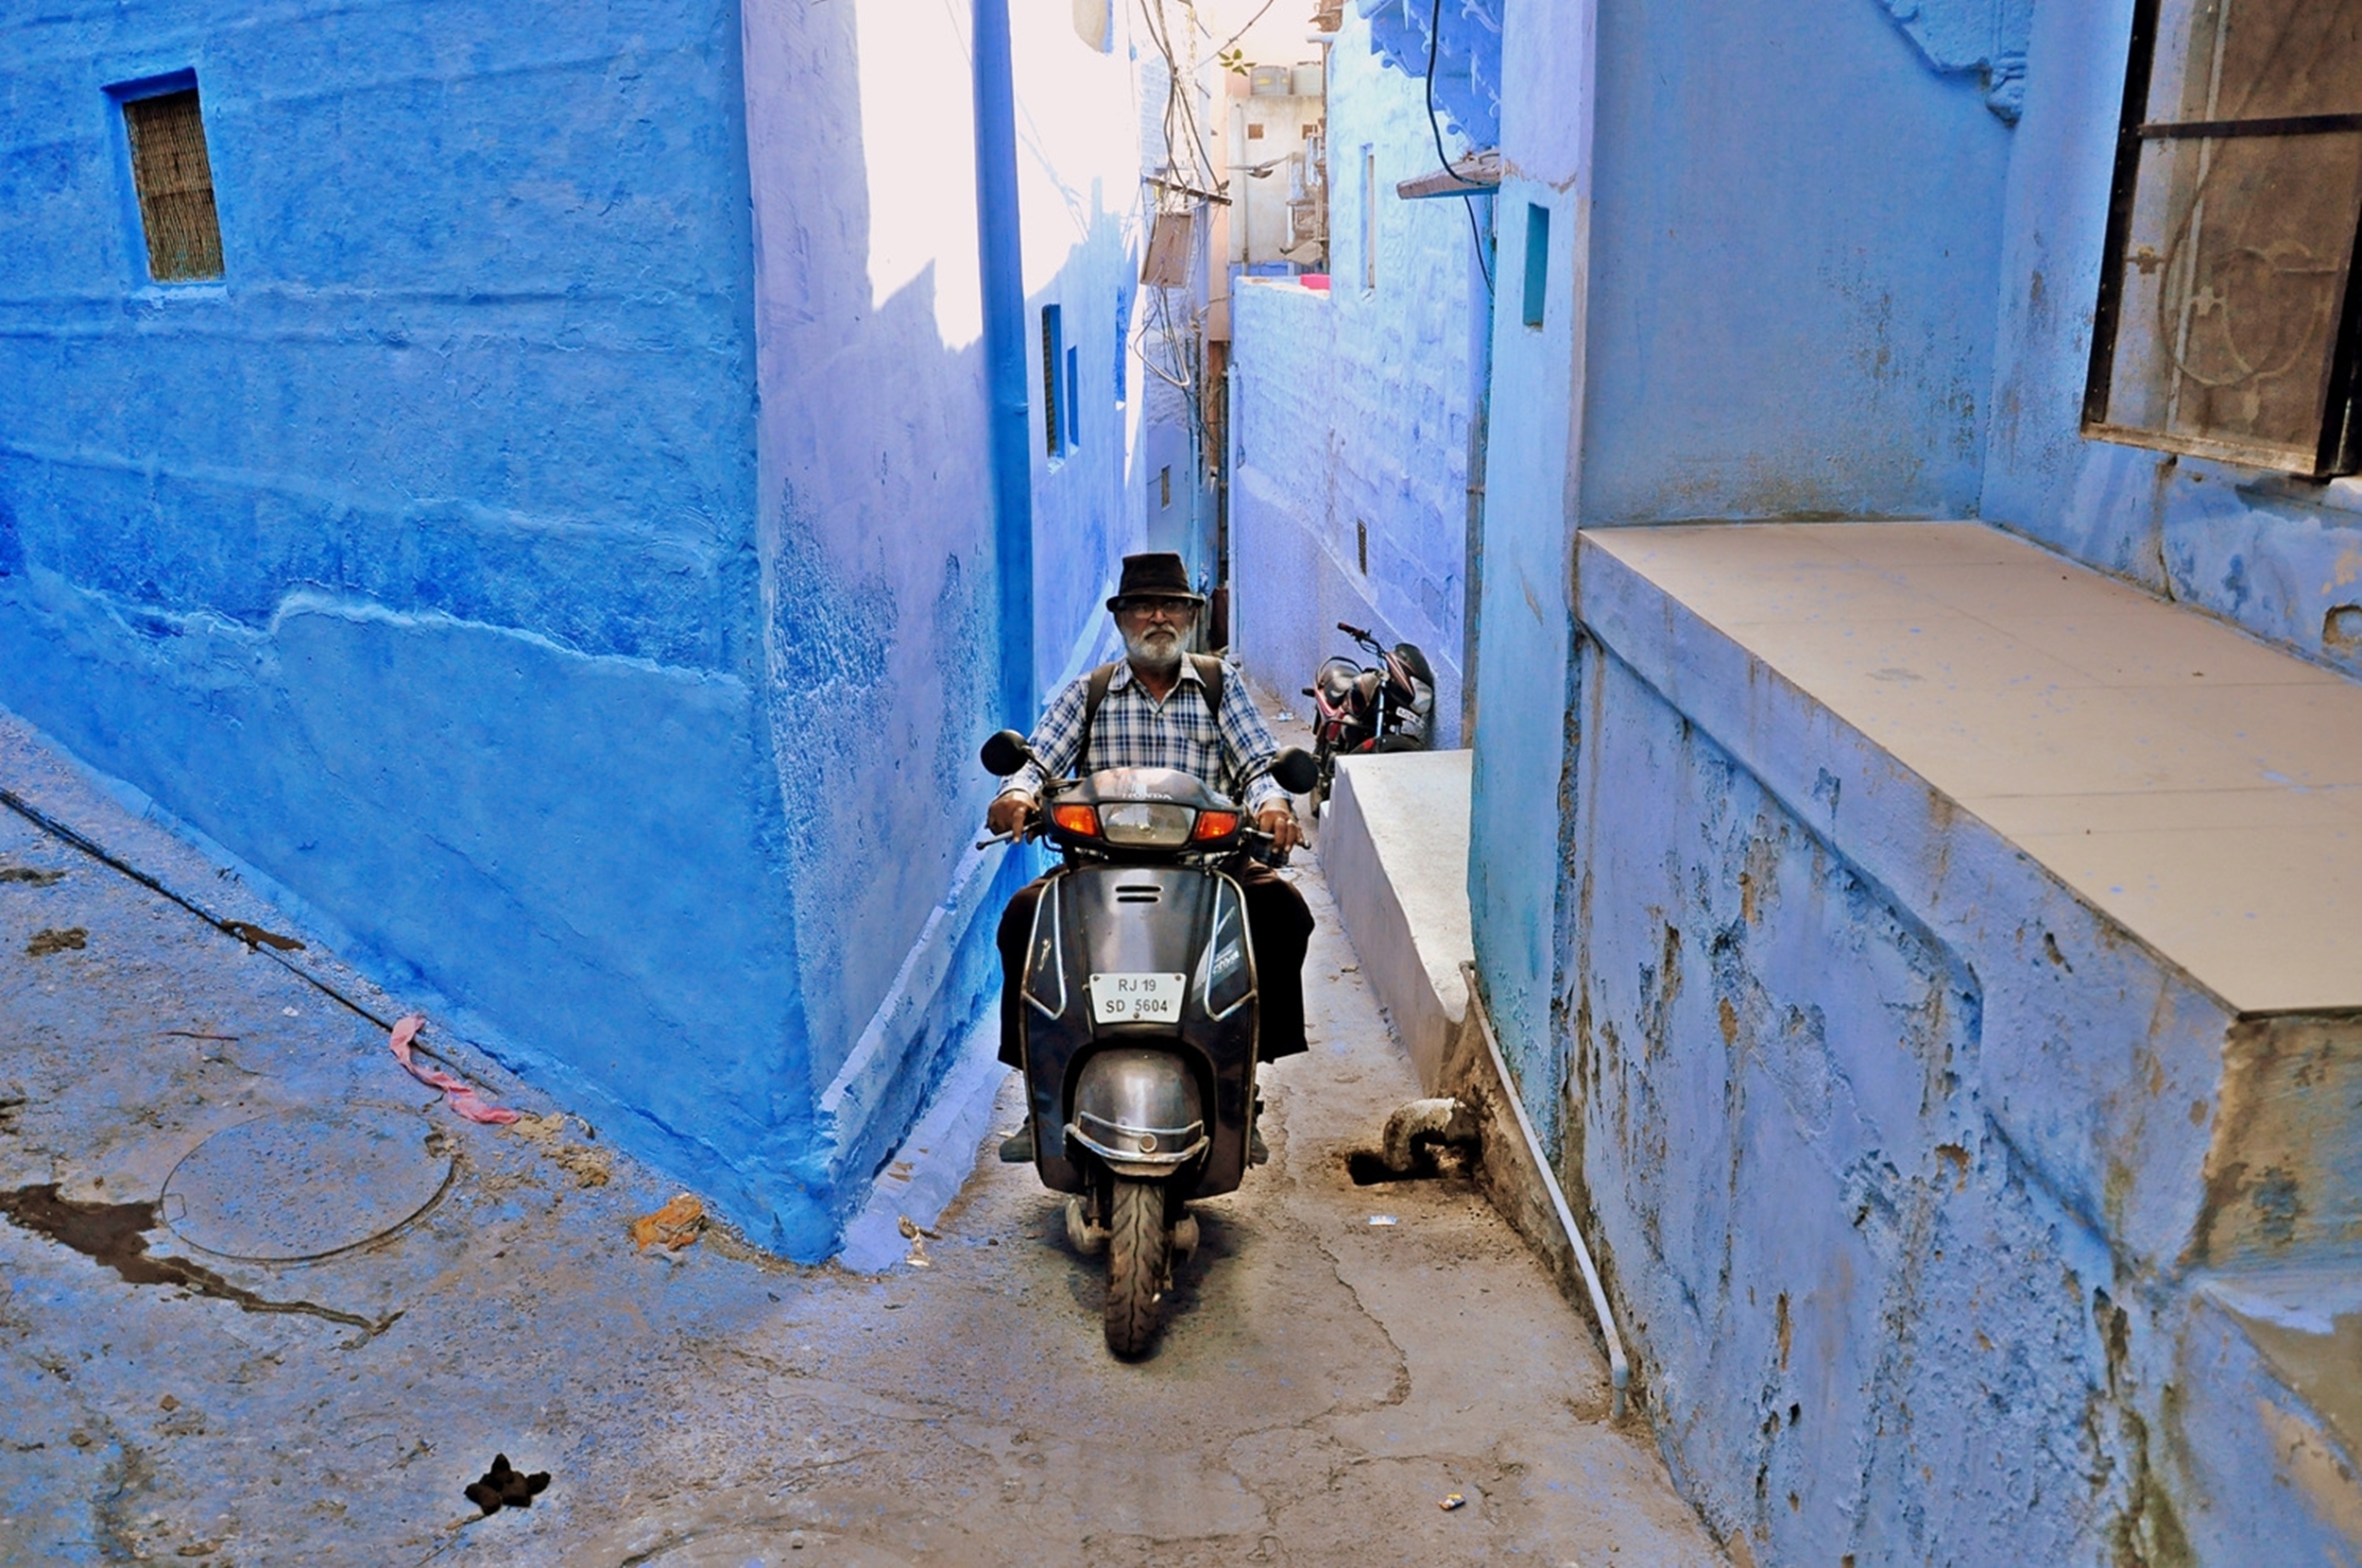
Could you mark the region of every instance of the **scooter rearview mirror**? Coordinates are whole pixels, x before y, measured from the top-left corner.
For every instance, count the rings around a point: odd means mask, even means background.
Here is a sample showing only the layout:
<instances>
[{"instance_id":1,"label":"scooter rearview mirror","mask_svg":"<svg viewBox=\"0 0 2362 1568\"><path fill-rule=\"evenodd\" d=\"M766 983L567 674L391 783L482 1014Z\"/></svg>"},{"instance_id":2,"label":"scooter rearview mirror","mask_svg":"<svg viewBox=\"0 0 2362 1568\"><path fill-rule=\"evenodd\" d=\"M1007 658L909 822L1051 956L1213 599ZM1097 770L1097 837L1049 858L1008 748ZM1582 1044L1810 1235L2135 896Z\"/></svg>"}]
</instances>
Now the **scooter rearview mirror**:
<instances>
[{"instance_id":1,"label":"scooter rearview mirror","mask_svg":"<svg viewBox=\"0 0 2362 1568\"><path fill-rule=\"evenodd\" d=\"M1272 777L1292 794L1308 794L1317 786L1319 775L1317 761L1311 755L1298 747L1288 747L1277 753L1271 769Z\"/></svg>"},{"instance_id":2,"label":"scooter rearview mirror","mask_svg":"<svg viewBox=\"0 0 2362 1568\"><path fill-rule=\"evenodd\" d=\"M1004 729L991 735L984 741L981 749L981 760L987 771L996 776L1006 777L1019 771L1032 758L1026 737L1012 729Z\"/></svg>"}]
</instances>

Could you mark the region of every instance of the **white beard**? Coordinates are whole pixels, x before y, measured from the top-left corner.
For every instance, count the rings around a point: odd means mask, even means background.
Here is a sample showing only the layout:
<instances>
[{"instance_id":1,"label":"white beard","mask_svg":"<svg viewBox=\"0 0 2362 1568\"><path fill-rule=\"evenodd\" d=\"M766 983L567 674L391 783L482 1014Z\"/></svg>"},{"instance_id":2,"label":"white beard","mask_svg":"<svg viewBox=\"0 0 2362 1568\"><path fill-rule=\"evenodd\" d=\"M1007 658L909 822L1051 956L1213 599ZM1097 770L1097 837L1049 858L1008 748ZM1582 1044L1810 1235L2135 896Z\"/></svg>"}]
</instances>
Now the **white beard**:
<instances>
[{"instance_id":1,"label":"white beard","mask_svg":"<svg viewBox=\"0 0 2362 1568\"><path fill-rule=\"evenodd\" d=\"M1124 644L1128 660L1136 669L1160 675L1169 673L1178 669L1183 655L1183 643L1179 634L1161 628L1154 628L1138 637L1125 636Z\"/></svg>"}]
</instances>

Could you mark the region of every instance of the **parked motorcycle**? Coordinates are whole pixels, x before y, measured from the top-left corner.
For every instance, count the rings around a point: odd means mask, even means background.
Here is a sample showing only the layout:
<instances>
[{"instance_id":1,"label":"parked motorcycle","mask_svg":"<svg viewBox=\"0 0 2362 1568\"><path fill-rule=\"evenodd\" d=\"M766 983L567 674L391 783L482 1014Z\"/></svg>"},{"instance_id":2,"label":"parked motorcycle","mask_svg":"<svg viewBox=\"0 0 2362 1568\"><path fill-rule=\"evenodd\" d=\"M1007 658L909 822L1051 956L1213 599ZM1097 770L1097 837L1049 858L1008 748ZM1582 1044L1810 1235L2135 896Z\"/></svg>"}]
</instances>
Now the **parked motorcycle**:
<instances>
[{"instance_id":1,"label":"parked motorcycle","mask_svg":"<svg viewBox=\"0 0 2362 1568\"><path fill-rule=\"evenodd\" d=\"M1311 795L1315 811L1330 794L1337 757L1361 753L1426 750L1433 743L1434 676L1430 663L1416 645L1401 641L1388 649L1369 631L1340 621L1336 626L1377 657L1369 669L1345 656L1331 657L1320 666L1312 685L1302 689L1313 701L1317 780Z\"/></svg>"},{"instance_id":2,"label":"parked motorcycle","mask_svg":"<svg viewBox=\"0 0 2362 1568\"><path fill-rule=\"evenodd\" d=\"M1066 1230L1078 1252L1107 1256L1106 1344L1119 1358L1138 1358L1154 1346L1173 1258L1194 1252L1199 1231L1188 1202L1237 1190L1249 1165L1259 1025L1255 963L1243 895L1229 870L1248 851L1270 843L1242 810L1190 775L1174 770L1124 768L1049 783L1042 815L1022 831L1047 837L1063 857L1036 905L1022 982L1023 1058L1036 1170L1046 1187L1068 1194ZM985 768L1005 778L1032 758L1025 738L1012 730L992 735L982 748ZM1310 789L1317 766L1308 753L1289 747L1276 758L1272 775L1292 793Z\"/></svg>"}]
</instances>

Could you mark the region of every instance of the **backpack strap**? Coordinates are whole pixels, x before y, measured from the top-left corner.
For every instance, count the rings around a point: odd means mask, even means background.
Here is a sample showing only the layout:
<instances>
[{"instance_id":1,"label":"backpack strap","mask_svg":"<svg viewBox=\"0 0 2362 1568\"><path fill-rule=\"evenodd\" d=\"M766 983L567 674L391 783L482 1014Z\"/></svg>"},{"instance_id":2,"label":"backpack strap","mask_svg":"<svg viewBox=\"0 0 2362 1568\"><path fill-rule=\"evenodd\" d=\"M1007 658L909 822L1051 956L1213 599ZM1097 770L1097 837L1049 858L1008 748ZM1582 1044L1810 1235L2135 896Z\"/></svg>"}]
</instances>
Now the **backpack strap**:
<instances>
[{"instance_id":1,"label":"backpack strap","mask_svg":"<svg viewBox=\"0 0 2362 1568\"><path fill-rule=\"evenodd\" d=\"M1096 716L1104 703L1117 666L1113 661L1094 668L1087 676L1086 700L1082 720L1083 740L1077 758L1076 777L1087 777L1090 771L1088 766Z\"/></svg>"},{"instance_id":2,"label":"backpack strap","mask_svg":"<svg viewBox=\"0 0 2362 1568\"><path fill-rule=\"evenodd\" d=\"M1200 675L1208 709L1219 726L1224 692L1225 666L1218 656L1207 655L1190 655L1190 658Z\"/></svg>"}]
</instances>

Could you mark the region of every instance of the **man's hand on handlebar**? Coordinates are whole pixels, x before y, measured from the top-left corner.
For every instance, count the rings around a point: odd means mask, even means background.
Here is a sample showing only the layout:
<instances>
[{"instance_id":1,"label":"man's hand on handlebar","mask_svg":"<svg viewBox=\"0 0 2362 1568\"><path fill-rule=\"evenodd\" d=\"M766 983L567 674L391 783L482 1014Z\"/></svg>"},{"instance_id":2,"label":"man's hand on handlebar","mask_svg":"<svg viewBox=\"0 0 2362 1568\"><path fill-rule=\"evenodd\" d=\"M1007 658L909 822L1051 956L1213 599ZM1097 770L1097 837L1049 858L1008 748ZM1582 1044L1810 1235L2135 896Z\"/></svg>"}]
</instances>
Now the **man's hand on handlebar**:
<instances>
[{"instance_id":1,"label":"man's hand on handlebar","mask_svg":"<svg viewBox=\"0 0 2362 1568\"><path fill-rule=\"evenodd\" d=\"M1283 803L1275 803L1261 810L1257 816L1257 825L1259 830L1270 835L1275 850L1285 852L1302 844L1304 841L1301 828L1289 806Z\"/></svg>"},{"instance_id":2,"label":"man's hand on handlebar","mask_svg":"<svg viewBox=\"0 0 2362 1568\"><path fill-rule=\"evenodd\" d=\"M1011 792L1001 795L992 802L987 813L987 828L996 835L1009 836L1019 832L1037 812L1038 805L1033 796L1022 792Z\"/></svg>"}]
</instances>

